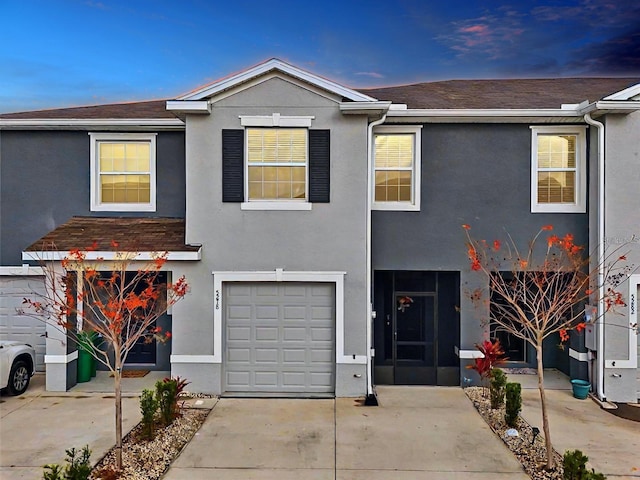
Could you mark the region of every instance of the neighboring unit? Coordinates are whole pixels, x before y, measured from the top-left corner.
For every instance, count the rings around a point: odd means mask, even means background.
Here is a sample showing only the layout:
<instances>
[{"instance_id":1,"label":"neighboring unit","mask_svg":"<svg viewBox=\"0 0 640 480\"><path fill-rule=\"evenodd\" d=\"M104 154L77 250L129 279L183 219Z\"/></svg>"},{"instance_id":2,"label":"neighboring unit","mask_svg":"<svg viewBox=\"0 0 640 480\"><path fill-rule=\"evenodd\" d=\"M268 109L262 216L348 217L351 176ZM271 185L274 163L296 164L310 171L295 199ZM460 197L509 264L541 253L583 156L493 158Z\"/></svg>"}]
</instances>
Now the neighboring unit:
<instances>
[{"instance_id":1,"label":"neighboring unit","mask_svg":"<svg viewBox=\"0 0 640 480\"><path fill-rule=\"evenodd\" d=\"M109 254L114 239L121 249L142 254L169 251L164 282L185 275L191 290L161 321L173 334L170 344L143 344L127 362L190 379L193 390L217 394L272 396L361 396L373 393L374 384L460 385L471 372L465 369L477 343L492 332L466 295L482 283L469 269L461 224L471 224L476 235L489 239L507 230L517 243L526 242L544 225L552 224L557 232L574 234L577 243L591 246L626 244L630 263L640 263L637 185L639 181L640 78L609 78L447 81L356 91L274 58L173 100L0 114L1 195L0 282L8 281L44 254L53 262L71 248L83 248L97 241L99 255ZM631 276L629 314L603 316L592 329L594 337L575 337L565 353L556 348L557 339L549 339L545 363L575 377L591 376L600 397L616 401L637 401L637 334L628 324L635 322L639 277ZM47 327L47 389L64 390L75 384L76 349L58 332ZM517 339L501 335L513 366L534 366L534 352ZM34 282L23 281L26 296ZM56 249L43 254L43 242ZM3 311L14 322L16 313Z\"/></svg>"}]
</instances>

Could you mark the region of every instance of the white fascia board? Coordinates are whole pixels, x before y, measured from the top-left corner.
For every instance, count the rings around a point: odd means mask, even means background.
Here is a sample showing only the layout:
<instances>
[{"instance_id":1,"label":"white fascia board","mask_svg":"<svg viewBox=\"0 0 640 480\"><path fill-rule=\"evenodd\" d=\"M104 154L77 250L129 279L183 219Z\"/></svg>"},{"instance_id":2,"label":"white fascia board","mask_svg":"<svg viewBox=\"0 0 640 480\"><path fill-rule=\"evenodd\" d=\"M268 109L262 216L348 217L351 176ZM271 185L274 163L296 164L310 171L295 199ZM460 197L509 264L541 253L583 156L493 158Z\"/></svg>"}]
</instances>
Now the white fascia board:
<instances>
[{"instance_id":1,"label":"white fascia board","mask_svg":"<svg viewBox=\"0 0 640 480\"><path fill-rule=\"evenodd\" d=\"M211 110L209 102L205 101L184 101L172 100L166 102L166 108L168 111L172 111L184 113L201 114L210 114Z\"/></svg>"},{"instance_id":2,"label":"white fascia board","mask_svg":"<svg viewBox=\"0 0 640 480\"><path fill-rule=\"evenodd\" d=\"M132 261L152 261L164 252L140 252L136 253L130 252L98 251L89 251L85 253L85 259L91 261L95 260L116 261L126 259ZM29 251L27 252L22 252L22 260L29 261L60 261L69 256L69 251L51 251L33 252ZM167 261L196 261L201 259L201 248L196 252L176 251L171 251L167 253Z\"/></svg>"},{"instance_id":3,"label":"white fascia board","mask_svg":"<svg viewBox=\"0 0 640 480\"><path fill-rule=\"evenodd\" d=\"M37 267L31 266L27 264L23 264L22 266L0 266L0 276L44 276L44 269L41 267Z\"/></svg>"},{"instance_id":4,"label":"white fascia board","mask_svg":"<svg viewBox=\"0 0 640 480\"><path fill-rule=\"evenodd\" d=\"M376 99L338 84L329 80L310 73L276 59L272 59L254 67L204 87L178 98L178 100L200 100L204 99L248 81L254 78L265 74L273 70L277 70L288 75L299 79L323 89L354 101L376 101Z\"/></svg>"},{"instance_id":5,"label":"white fascia board","mask_svg":"<svg viewBox=\"0 0 640 480\"><path fill-rule=\"evenodd\" d=\"M388 101L375 101L371 102L340 102L340 111L345 114L376 114L381 115L392 109L392 102Z\"/></svg>"},{"instance_id":6,"label":"white fascia board","mask_svg":"<svg viewBox=\"0 0 640 480\"><path fill-rule=\"evenodd\" d=\"M630 100L639 95L640 95L640 84L636 84L620 91L607 96L602 99L606 101L608 100L621 101Z\"/></svg>"},{"instance_id":7,"label":"white fascia board","mask_svg":"<svg viewBox=\"0 0 640 480\"><path fill-rule=\"evenodd\" d=\"M406 117L410 118L417 117L468 118L483 118L524 117L553 117L582 116L577 109L559 109L420 109L390 110L387 117Z\"/></svg>"},{"instance_id":8,"label":"white fascia board","mask_svg":"<svg viewBox=\"0 0 640 480\"><path fill-rule=\"evenodd\" d=\"M0 127L12 128L37 127L43 128L64 127L85 127L89 128L102 127L150 127L155 128L184 127L184 122L176 117L175 119L0 119Z\"/></svg>"}]
</instances>

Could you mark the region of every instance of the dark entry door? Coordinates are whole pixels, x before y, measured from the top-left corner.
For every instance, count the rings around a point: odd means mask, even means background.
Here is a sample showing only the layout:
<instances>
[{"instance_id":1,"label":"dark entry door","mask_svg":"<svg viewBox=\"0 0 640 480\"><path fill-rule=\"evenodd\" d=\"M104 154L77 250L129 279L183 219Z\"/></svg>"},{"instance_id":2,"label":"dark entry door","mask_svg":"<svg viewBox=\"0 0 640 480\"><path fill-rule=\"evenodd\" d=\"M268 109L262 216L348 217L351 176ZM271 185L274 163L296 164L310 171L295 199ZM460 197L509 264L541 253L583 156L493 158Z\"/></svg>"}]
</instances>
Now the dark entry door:
<instances>
[{"instance_id":1,"label":"dark entry door","mask_svg":"<svg viewBox=\"0 0 640 480\"><path fill-rule=\"evenodd\" d=\"M394 383L407 385L416 384L436 384L435 334L436 320L436 297L432 294L414 294L408 295L396 294L396 308L394 318L393 364L394 368Z\"/></svg>"},{"instance_id":2,"label":"dark entry door","mask_svg":"<svg viewBox=\"0 0 640 480\"><path fill-rule=\"evenodd\" d=\"M460 333L459 306L460 298L459 292L460 276L457 272L409 271L375 271L374 276L374 306L376 313L374 324L374 383L379 384L416 385L460 385L460 362L455 352L455 346L459 344Z\"/></svg>"},{"instance_id":3,"label":"dark entry door","mask_svg":"<svg viewBox=\"0 0 640 480\"><path fill-rule=\"evenodd\" d=\"M151 340L139 339L128 355L125 364L156 364L156 341L154 337Z\"/></svg>"}]
</instances>

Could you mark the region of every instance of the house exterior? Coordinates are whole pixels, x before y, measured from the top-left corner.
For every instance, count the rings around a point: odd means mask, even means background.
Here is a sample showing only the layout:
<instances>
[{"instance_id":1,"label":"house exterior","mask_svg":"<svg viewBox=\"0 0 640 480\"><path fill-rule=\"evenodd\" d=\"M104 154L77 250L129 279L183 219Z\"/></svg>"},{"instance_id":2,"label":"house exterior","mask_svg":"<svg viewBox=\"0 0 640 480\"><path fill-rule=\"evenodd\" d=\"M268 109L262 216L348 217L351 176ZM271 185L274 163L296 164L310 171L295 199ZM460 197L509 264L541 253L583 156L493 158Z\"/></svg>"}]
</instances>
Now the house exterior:
<instances>
[{"instance_id":1,"label":"house exterior","mask_svg":"<svg viewBox=\"0 0 640 480\"><path fill-rule=\"evenodd\" d=\"M14 299L38 285L37 257L55 262L69 248L81 248L98 241L96 256L113 257L112 238L124 249L146 255L167 250L166 280L186 275L191 291L161 322L173 332L170 345L151 345L128 361L188 378L194 390L218 394L352 397L372 394L375 384L462 385L472 376L465 367L477 352L473 346L491 333L466 293L482 285L468 266L461 224L472 225L477 236L491 238L506 228L516 242L526 242L544 225L553 224L557 231L574 233L578 244L625 243L636 258L638 217L637 174L640 79L623 78L436 82L356 91L281 61L273 59L175 99L0 115L1 194L0 285L11 282ZM630 301L628 312L614 319L604 315L588 335L572 338L570 348L562 354L550 339L545 363L575 377L590 378L600 397L616 401L638 400L637 336L632 328L636 305ZM58 332L48 328L44 356L49 390L65 390L75 383L76 347ZM533 366L533 351L505 336L513 366ZM39 330L5 309L2 335ZM630 277L630 298L637 298L640 277ZM56 244L54 251L42 252L43 242Z\"/></svg>"}]
</instances>

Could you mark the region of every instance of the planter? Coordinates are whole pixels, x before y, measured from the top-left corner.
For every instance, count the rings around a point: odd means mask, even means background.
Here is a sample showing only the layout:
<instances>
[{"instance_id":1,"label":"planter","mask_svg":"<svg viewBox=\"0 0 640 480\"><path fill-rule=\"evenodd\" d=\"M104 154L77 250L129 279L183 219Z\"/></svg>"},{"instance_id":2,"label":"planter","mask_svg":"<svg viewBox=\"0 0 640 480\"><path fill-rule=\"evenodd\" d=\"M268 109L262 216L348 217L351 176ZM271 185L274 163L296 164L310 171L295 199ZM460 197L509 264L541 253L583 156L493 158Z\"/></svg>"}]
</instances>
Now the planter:
<instances>
[{"instance_id":1,"label":"planter","mask_svg":"<svg viewBox=\"0 0 640 480\"><path fill-rule=\"evenodd\" d=\"M578 399L586 399L588 395L590 388L590 384L588 381L576 379L571 380L573 396Z\"/></svg>"}]
</instances>

